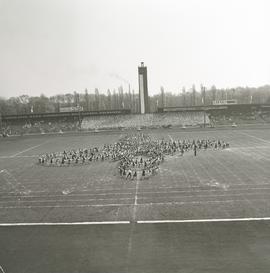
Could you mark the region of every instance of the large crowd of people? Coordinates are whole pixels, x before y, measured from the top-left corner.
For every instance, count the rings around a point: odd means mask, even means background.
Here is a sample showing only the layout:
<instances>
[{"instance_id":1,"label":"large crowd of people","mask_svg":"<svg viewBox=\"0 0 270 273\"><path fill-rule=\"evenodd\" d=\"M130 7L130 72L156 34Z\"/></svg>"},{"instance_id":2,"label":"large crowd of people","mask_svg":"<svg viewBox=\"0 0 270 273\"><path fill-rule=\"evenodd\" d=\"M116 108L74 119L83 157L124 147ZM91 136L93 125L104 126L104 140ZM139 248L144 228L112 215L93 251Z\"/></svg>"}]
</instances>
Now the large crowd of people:
<instances>
[{"instance_id":1,"label":"large crowd of people","mask_svg":"<svg viewBox=\"0 0 270 273\"><path fill-rule=\"evenodd\" d=\"M19 135L36 134L55 133L59 133L67 131L76 131L80 130L80 122L75 120L69 120L51 121L47 121L41 120L43 121L27 122L23 122L15 124L11 124L3 126L2 127L1 133L3 137L7 137L13 135Z\"/></svg>"},{"instance_id":2,"label":"large crowd of people","mask_svg":"<svg viewBox=\"0 0 270 273\"><path fill-rule=\"evenodd\" d=\"M143 179L151 175L155 174L166 155L173 155L178 153L182 156L187 152L192 151L196 157L198 152L197 151L210 149L224 149L229 147L229 143L222 140L210 139L201 139L193 140L189 139L177 140L164 140L154 140L148 135L140 133L123 136L118 142L100 147L85 148L81 149L76 149L60 152L47 153L40 156L38 160L38 164L45 166L72 166L89 164L93 162L109 160L110 161L118 162L119 175L124 178L129 179Z\"/></svg>"},{"instance_id":3,"label":"large crowd of people","mask_svg":"<svg viewBox=\"0 0 270 273\"><path fill-rule=\"evenodd\" d=\"M140 127L145 128L160 128L166 126L180 127L185 126L199 126L204 124L204 122L209 125L209 120L208 115L204 115L202 111L192 111L188 112L178 112L156 113L147 113L143 115L138 114L122 115L101 116L96 116L84 117L82 121L81 127L83 130L106 129L131 128L136 128Z\"/></svg>"}]
</instances>

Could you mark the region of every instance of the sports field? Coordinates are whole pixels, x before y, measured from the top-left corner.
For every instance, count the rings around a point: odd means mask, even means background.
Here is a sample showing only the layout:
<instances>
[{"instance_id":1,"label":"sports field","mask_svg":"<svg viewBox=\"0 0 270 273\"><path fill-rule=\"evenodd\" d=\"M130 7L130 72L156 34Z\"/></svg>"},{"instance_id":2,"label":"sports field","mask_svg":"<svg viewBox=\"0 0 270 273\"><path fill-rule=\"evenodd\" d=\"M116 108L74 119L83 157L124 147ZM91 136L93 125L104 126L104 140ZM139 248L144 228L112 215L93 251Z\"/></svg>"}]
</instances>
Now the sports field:
<instances>
[{"instance_id":1,"label":"sports field","mask_svg":"<svg viewBox=\"0 0 270 273\"><path fill-rule=\"evenodd\" d=\"M188 131L172 130L160 130L144 131L156 139L175 139L220 138L230 143L230 149L200 151L196 157L191 152L181 155L167 156L156 175L145 180L126 180L120 178L115 163L109 162L94 162L86 166L63 167L46 167L37 165L37 156L42 153L97 146L116 142L124 133L73 134L23 137L12 137L0 140L0 246L0 265L5 272L166 272L269 272L270 264L270 228L270 202L270 129L245 129Z\"/></svg>"}]
</instances>

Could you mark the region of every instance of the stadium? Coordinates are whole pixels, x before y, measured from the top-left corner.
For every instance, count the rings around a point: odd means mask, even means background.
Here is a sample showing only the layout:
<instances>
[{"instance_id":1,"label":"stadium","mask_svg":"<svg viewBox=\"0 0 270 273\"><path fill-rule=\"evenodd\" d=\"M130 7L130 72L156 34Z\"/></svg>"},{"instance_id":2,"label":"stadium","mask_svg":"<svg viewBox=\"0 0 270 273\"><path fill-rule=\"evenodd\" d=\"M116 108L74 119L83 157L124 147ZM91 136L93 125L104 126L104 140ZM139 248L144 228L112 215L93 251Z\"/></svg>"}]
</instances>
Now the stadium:
<instances>
[{"instance_id":1,"label":"stadium","mask_svg":"<svg viewBox=\"0 0 270 273\"><path fill-rule=\"evenodd\" d=\"M150 111L147 90L147 76L143 63L139 68L139 112L135 113L129 108L90 111L75 107L67 111L5 115L1 116L2 136L0 143L0 214L1 224L0 241L8 246L0 249L1 262L0 269L6 272L199 272L268 272L269 264L268 252L270 208L269 158L270 148L270 105L263 103L238 103L234 100L224 100L209 104L203 103L199 105L158 107L154 113Z\"/></svg>"}]
</instances>

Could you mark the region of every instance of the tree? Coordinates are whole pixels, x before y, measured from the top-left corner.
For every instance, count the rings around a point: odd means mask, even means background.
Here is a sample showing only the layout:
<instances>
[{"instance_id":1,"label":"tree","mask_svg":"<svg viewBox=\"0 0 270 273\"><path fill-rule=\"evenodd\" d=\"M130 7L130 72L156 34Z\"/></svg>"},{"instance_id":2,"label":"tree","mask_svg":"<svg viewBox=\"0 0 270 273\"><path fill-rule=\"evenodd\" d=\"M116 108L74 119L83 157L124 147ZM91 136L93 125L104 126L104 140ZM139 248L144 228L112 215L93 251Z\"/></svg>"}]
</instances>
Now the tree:
<instances>
[{"instance_id":1,"label":"tree","mask_svg":"<svg viewBox=\"0 0 270 273\"><path fill-rule=\"evenodd\" d=\"M194 84L192 86L192 105L195 106L196 104L196 88Z\"/></svg>"},{"instance_id":2,"label":"tree","mask_svg":"<svg viewBox=\"0 0 270 273\"><path fill-rule=\"evenodd\" d=\"M107 91L107 110L111 110L112 108L112 103L111 92L109 88Z\"/></svg>"},{"instance_id":3,"label":"tree","mask_svg":"<svg viewBox=\"0 0 270 273\"><path fill-rule=\"evenodd\" d=\"M87 88L85 90L84 102L85 100L85 109L83 110L89 111L89 96Z\"/></svg>"},{"instance_id":4,"label":"tree","mask_svg":"<svg viewBox=\"0 0 270 273\"><path fill-rule=\"evenodd\" d=\"M98 88L95 88L95 109L93 110L98 111L99 109L99 92Z\"/></svg>"},{"instance_id":5,"label":"tree","mask_svg":"<svg viewBox=\"0 0 270 273\"><path fill-rule=\"evenodd\" d=\"M160 93L161 99L161 107L164 108L166 104L164 91L164 87L162 85L160 89L161 89L161 95Z\"/></svg>"},{"instance_id":6,"label":"tree","mask_svg":"<svg viewBox=\"0 0 270 273\"><path fill-rule=\"evenodd\" d=\"M214 84L211 88L212 97L211 95L212 99L212 103L216 100L217 90L215 85Z\"/></svg>"},{"instance_id":7,"label":"tree","mask_svg":"<svg viewBox=\"0 0 270 273\"><path fill-rule=\"evenodd\" d=\"M182 102L183 106L186 106L186 88L184 87L182 87Z\"/></svg>"}]
</instances>

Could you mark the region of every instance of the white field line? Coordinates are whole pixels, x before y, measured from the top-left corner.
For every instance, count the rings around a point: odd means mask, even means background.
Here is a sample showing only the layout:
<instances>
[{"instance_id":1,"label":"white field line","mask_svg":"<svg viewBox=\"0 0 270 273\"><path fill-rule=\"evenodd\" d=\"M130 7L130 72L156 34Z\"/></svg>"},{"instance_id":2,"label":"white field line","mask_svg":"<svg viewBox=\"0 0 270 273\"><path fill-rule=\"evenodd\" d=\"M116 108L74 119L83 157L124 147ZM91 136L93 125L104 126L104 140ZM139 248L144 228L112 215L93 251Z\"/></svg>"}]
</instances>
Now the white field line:
<instances>
[{"instance_id":1,"label":"white field line","mask_svg":"<svg viewBox=\"0 0 270 273\"><path fill-rule=\"evenodd\" d=\"M86 193L78 194L80 193L75 194L69 193L71 194L65 194L49 195L42 195L38 196L34 195L28 195L20 196L21 198L34 197L45 197L49 196L54 197L63 197L80 196L103 196L120 195L132 195L132 193L124 193L118 192L120 193Z\"/></svg>"},{"instance_id":2,"label":"white field line","mask_svg":"<svg viewBox=\"0 0 270 273\"><path fill-rule=\"evenodd\" d=\"M84 194L59 194L53 195L55 194L41 195L16 195L4 196L0 197L0 201L3 197L4 199L9 198L17 197L22 198L32 198L57 197L62 197L66 198L71 197L78 197L103 196L121 195L132 195L132 193L117 193L99 194L86 194L82 193ZM131 198L126 197L126 199L133 199L133 197ZM125 199L124 197L120 197L119 199ZM97 200L104 200L105 199L101 198ZM84 200L93 200L91 199L81 199ZM117 199L115 198L114 198L112 199ZM191 190L190 192L192 192ZM96 200L98 199L94 199ZM269 189L270 191L270 188Z\"/></svg>"},{"instance_id":3,"label":"white field line","mask_svg":"<svg viewBox=\"0 0 270 273\"><path fill-rule=\"evenodd\" d=\"M111 207L128 206L132 206L134 207L134 204L125 204L121 203L119 204L95 204L75 205L55 205L27 206L1 206L0 209L21 209L50 208L77 208L98 207ZM247 202L247 200L245 199L232 199L230 200L218 200L198 201L187 201L179 202L175 201L167 202L158 202L142 203L138 203L135 207L140 206L169 205L188 205L193 204L197 205L209 204L214 203L212 204L219 203L226 203L243 202ZM262 198L249 200L252 201L266 201Z\"/></svg>"},{"instance_id":4,"label":"white field line","mask_svg":"<svg viewBox=\"0 0 270 273\"><path fill-rule=\"evenodd\" d=\"M17 153L10 156L12 158L17 157L15 156L19 156L18 155L23 153L34 149L43 145L48 142L48 140L38 145L33 146L27 149L21 151Z\"/></svg>"},{"instance_id":5,"label":"white field line","mask_svg":"<svg viewBox=\"0 0 270 273\"><path fill-rule=\"evenodd\" d=\"M234 222L265 221L269 221L270 217L256 217L252 218L219 218L205 219L201 219L171 220L140 220L135 223L139 224L149 224L170 223L196 223L217 222ZM44 222L22 223L24 222L18 223L0 223L0 227L21 226L60 226L93 225L111 225L126 224L130 224L130 221L102 221L98 222Z\"/></svg>"},{"instance_id":6,"label":"white field line","mask_svg":"<svg viewBox=\"0 0 270 273\"><path fill-rule=\"evenodd\" d=\"M237 132L240 134L245 135L249 137L253 138L260 141L270 144L270 141L268 141L264 139L257 137L247 133L241 132Z\"/></svg>"},{"instance_id":7,"label":"white field line","mask_svg":"<svg viewBox=\"0 0 270 273\"><path fill-rule=\"evenodd\" d=\"M230 218L204 219L196 219L178 220L145 220L137 221L138 224L146 224L165 223L196 223L215 222L239 222L258 221L269 221L270 219L270 217L261 217L259 218Z\"/></svg>"},{"instance_id":8,"label":"white field line","mask_svg":"<svg viewBox=\"0 0 270 273\"><path fill-rule=\"evenodd\" d=\"M3 226L25 226L63 226L70 225L68 226L79 225L102 225L121 224L128 224L131 222L127 221L102 221L98 222L42 222L24 223L0 223L0 227Z\"/></svg>"},{"instance_id":9,"label":"white field line","mask_svg":"<svg viewBox=\"0 0 270 273\"><path fill-rule=\"evenodd\" d=\"M76 205L52 205L30 206L1 206L0 209L22 209L47 208L79 208L96 207L112 207L127 206L131 206L134 204L125 204L122 203L118 204L94 204Z\"/></svg>"},{"instance_id":10,"label":"white field line","mask_svg":"<svg viewBox=\"0 0 270 273\"><path fill-rule=\"evenodd\" d=\"M28 198L43 197L48 197L46 196L53 197L63 197L80 196L103 196L120 195L132 195L132 193L125 193L121 192L117 193L111 192L113 193L78 193L60 194L50 194L49 192L45 191L40 191L41 193L44 192L44 193L46 192L50 195L29 195L31 194L25 195L20 195L22 196L16 195L4 196L0 197L1 198L17 197L19 196L21 198L25 198L30 197ZM17 193L15 192L0 192L0 194L3 193L9 194L12 193ZM33 193L38 193L38 191L34 192L30 192Z\"/></svg>"},{"instance_id":11,"label":"white field line","mask_svg":"<svg viewBox=\"0 0 270 273\"><path fill-rule=\"evenodd\" d=\"M38 200L21 200L15 199L17 200L12 200L0 201L0 203L8 203L12 202L23 203L48 203L55 202L53 203L62 202L83 202L85 203L95 201L118 200L132 200L135 198L131 197L133 198L111 198L93 199L56 199ZM270 196L270 193L269 194Z\"/></svg>"},{"instance_id":12,"label":"white field line","mask_svg":"<svg viewBox=\"0 0 270 273\"><path fill-rule=\"evenodd\" d=\"M134 222L136 218L137 206L138 192L139 184L139 179L137 179L136 184L136 190L134 200L133 211L132 215L132 219Z\"/></svg>"}]
</instances>

